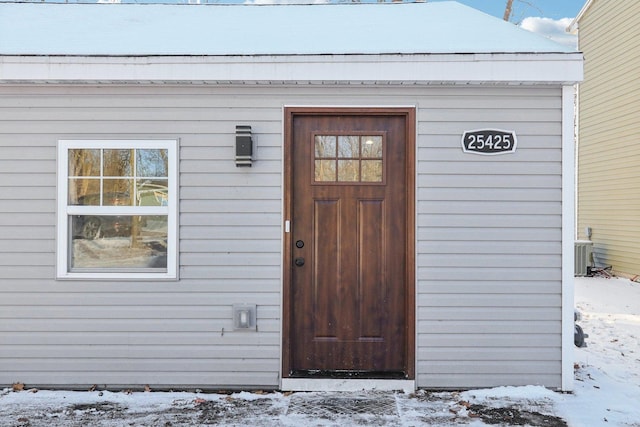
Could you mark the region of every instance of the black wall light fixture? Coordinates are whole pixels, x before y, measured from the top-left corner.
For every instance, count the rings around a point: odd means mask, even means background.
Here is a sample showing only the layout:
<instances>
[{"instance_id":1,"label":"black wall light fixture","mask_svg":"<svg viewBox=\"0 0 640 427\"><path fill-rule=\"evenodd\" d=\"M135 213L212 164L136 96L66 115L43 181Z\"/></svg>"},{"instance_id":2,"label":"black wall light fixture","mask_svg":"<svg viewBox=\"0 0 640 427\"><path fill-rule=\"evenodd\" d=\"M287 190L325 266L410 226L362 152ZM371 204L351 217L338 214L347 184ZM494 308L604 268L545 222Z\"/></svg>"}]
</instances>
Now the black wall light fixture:
<instances>
[{"instance_id":1,"label":"black wall light fixture","mask_svg":"<svg viewBox=\"0 0 640 427\"><path fill-rule=\"evenodd\" d=\"M253 144L251 126L245 125L236 125L236 152L235 161L237 167L251 167L253 158Z\"/></svg>"}]
</instances>

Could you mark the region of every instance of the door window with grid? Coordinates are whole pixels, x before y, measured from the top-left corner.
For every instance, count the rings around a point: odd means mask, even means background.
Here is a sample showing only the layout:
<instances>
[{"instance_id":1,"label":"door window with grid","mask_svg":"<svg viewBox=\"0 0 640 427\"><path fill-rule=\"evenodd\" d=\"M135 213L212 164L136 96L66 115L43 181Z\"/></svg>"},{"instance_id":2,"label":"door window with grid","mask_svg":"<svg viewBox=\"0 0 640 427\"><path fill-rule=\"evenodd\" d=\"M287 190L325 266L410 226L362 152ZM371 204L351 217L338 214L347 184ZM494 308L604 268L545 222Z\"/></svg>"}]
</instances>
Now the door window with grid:
<instances>
[{"instance_id":1,"label":"door window with grid","mask_svg":"<svg viewBox=\"0 0 640 427\"><path fill-rule=\"evenodd\" d=\"M383 165L383 158L384 148L382 135L314 135L314 182L319 183L380 183L384 182Z\"/></svg>"}]
</instances>

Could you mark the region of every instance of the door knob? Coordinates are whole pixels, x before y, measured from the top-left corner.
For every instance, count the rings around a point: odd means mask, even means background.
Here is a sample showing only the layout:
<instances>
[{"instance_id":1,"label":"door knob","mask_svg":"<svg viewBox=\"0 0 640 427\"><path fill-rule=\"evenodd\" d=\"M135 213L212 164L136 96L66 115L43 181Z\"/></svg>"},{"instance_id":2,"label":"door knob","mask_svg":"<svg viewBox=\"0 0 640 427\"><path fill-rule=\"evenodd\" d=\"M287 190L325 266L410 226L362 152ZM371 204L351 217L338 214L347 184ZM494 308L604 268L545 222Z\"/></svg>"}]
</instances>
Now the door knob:
<instances>
[{"instance_id":1,"label":"door knob","mask_svg":"<svg viewBox=\"0 0 640 427\"><path fill-rule=\"evenodd\" d=\"M299 257L294 260L295 265L299 267L303 266L305 262L305 259L301 257Z\"/></svg>"}]
</instances>

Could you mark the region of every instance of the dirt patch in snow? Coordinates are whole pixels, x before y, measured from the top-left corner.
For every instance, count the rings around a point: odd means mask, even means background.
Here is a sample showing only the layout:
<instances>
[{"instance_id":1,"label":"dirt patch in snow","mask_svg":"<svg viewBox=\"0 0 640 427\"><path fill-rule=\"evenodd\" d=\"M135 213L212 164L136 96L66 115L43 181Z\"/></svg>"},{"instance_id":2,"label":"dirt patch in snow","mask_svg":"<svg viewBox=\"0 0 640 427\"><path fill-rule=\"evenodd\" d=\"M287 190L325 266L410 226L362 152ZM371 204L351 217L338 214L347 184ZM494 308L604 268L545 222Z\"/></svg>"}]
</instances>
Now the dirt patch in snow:
<instances>
[{"instance_id":1,"label":"dirt patch in snow","mask_svg":"<svg viewBox=\"0 0 640 427\"><path fill-rule=\"evenodd\" d=\"M469 406L469 413L470 417L479 417L485 423L493 425L527 426L567 427L567 423L559 417L508 407L506 408L492 408L477 404Z\"/></svg>"}]
</instances>

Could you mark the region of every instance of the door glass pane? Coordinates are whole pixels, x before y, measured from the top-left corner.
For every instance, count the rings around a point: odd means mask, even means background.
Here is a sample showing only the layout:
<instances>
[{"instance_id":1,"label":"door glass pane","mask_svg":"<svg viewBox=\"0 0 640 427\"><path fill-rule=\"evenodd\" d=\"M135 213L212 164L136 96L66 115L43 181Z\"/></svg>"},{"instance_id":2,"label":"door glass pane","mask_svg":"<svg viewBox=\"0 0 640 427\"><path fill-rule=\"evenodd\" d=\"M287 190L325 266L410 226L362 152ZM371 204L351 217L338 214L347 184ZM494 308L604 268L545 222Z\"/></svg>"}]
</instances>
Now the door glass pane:
<instances>
[{"instance_id":1,"label":"door glass pane","mask_svg":"<svg viewBox=\"0 0 640 427\"><path fill-rule=\"evenodd\" d=\"M319 135L315 137L315 158L336 158L336 136L325 136Z\"/></svg>"},{"instance_id":2,"label":"door glass pane","mask_svg":"<svg viewBox=\"0 0 640 427\"><path fill-rule=\"evenodd\" d=\"M316 182L365 182L370 183L383 182L383 137L379 135L341 135L337 136L323 135L315 135L314 140L314 177Z\"/></svg>"},{"instance_id":3,"label":"door glass pane","mask_svg":"<svg viewBox=\"0 0 640 427\"><path fill-rule=\"evenodd\" d=\"M362 136L362 158L375 158L382 159L382 136Z\"/></svg>"},{"instance_id":4,"label":"door glass pane","mask_svg":"<svg viewBox=\"0 0 640 427\"><path fill-rule=\"evenodd\" d=\"M336 181L336 160L315 160L315 181L320 182L327 181L332 182Z\"/></svg>"},{"instance_id":5,"label":"door glass pane","mask_svg":"<svg viewBox=\"0 0 640 427\"><path fill-rule=\"evenodd\" d=\"M359 141L359 136L338 136L338 158L356 158L360 156Z\"/></svg>"},{"instance_id":6,"label":"door glass pane","mask_svg":"<svg viewBox=\"0 0 640 427\"><path fill-rule=\"evenodd\" d=\"M343 182L356 182L360 180L359 173L359 160L338 160L338 181Z\"/></svg>"},{"instance_id":7,"label":"door glass pane","mask_svg":"<svg viewBox=\"0 0 640 427\"><path fill-rule=\"evenodd\" d=\"M361 181L366 182L382 182L383 178L382 169L382 160L362 160L361 165L362 170L362 174Z\"/></svg>"}]
</instances>

